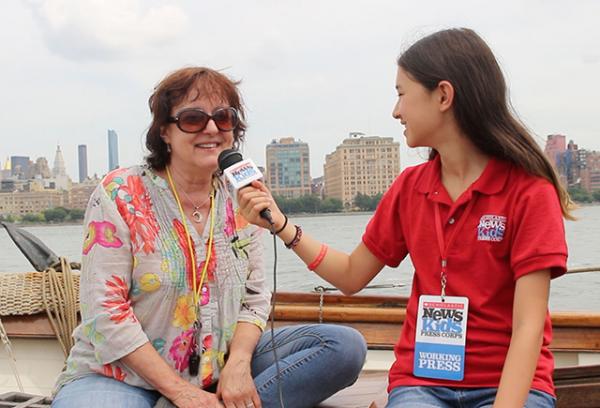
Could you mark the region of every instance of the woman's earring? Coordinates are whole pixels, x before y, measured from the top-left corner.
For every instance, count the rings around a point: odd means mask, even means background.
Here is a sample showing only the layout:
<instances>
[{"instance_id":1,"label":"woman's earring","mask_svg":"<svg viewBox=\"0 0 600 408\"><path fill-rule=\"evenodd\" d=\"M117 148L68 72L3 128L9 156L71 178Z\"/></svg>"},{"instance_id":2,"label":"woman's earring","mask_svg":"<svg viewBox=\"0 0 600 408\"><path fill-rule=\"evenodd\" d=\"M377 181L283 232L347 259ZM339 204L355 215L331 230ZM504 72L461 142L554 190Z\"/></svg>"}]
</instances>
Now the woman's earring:
<instances>
[{"instance_id":1,"label":"woman's earring","mask_svg":"<svg viewBox=\"0 0 600 408\"><path fill-rule=\"evenodd\" d=\"M169 143L165 144L167 145L167 152L170 153L172 152L171 147Z\"/></svg>"}]
</instances>

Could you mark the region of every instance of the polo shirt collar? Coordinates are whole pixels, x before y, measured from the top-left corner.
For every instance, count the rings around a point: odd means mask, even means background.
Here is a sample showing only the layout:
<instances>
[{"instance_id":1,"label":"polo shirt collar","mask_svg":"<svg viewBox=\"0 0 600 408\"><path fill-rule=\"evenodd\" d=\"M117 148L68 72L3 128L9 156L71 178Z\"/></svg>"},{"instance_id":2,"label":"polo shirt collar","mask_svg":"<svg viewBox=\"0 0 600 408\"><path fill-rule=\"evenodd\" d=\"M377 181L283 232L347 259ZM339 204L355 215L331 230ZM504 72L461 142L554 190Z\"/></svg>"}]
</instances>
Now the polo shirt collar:
<instances>
[{"instance_id":1,"label":"polo shirt collar","mask_svg":"<svg viewBox=\"0 0 600 408\"><path fill-rule=\"evenodd\" d=\"M481 194L491 195L499 193L504 187L507 181L512 165L506 161L492 157L487 164L486 167L480 176L472 185L471 190L480 192ZM417 183L417 191L426 195L434 194L440 189L441 183L441 162L440 155L438 154L427 164Z\"/></svg>"}]
</instances>

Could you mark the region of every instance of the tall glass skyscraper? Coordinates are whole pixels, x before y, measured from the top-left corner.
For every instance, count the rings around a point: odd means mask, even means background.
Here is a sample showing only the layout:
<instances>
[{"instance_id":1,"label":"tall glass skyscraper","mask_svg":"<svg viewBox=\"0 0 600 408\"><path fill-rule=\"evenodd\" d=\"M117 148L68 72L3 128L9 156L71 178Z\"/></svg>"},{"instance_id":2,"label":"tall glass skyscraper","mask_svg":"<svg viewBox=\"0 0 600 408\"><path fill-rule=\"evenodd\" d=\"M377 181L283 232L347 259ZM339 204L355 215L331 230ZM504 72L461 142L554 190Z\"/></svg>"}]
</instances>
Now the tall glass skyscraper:
<instances>
[{"instance_id":1,"label":"tall glass skyscraper","mask_svg":"<svg viewBox=\"0 0 600 408\"><path fill-rule=\"evenodd\" d=\"M78 154L79 176L79 182L82 183L88 176L87 153L87 146L85 145L78 145Z\"/></svg>"},{"instance_id":2,"label":"tall glass skyscraper","mask_svg":"<svg viewBox=\"0 0 600 408\"><path fill-rule=\"evenodd\" d=\"M118 152L118 138L117 134L114 130L110 129L108 131L108 146L109 166L108 170L110 171L115 169L119 167Z\"/></svg>"},{"instance_id":3,"label":"tall glass skyscraper","mask_svg":"<svg viewBox=\"0 0 600 408\"><path fill-rule=\"evenodd\" d=\"M21 179L26 179L29 172L30 160L29 156L11 156L10 161L11 159L11 175Z\"/></svg>"},{"instance_id":4,"label":"tall glass skyscraper","mask_svg":"<svg viewBox=\"0 0 600 408\"><path fill-rule=\"evenodd\" d=\"M267 178L267 184L273 193L288 198L296 198L304 195L311 194L311 182L309 160L309 148L307 143L297 140L292 137L282 138L278 141L274 140L266 146Z\"/></svg>"}]
</instances>

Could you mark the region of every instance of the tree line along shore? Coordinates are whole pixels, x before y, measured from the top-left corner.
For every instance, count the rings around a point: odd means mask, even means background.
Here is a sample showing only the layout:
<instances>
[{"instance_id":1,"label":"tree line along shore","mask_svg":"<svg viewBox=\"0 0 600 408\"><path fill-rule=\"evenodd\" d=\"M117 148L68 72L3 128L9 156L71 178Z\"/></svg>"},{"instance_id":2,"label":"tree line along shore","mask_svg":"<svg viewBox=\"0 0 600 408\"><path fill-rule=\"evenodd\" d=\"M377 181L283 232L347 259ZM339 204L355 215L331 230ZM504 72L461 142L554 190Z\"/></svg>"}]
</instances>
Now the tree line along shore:
<instances>
[{"instance_id":1,"label":"tree line along shore","mask_svg":"<svg viewBox=\"0 0 600 408\"><path fill-rule=\"evenodd\" d=\"M341 200L334 198L322 198L317 195L306 195L296 198L288 198L280 196L273 196L278 206L285 214L309 214L355 212L371 212L375 210L383 194L371 196L360 193L354 198L353 204L344 206ZM83 220L85 211L80 209L70 209L62 207L48 208L42 212L25 214L21 216L12 214L4 215L0 214L0 221L25 224L53 224L80 224ZM577 204L600 204L600 190L589 192L578 187L568 189L570 196Z\"/></svg>"}]
</instances>

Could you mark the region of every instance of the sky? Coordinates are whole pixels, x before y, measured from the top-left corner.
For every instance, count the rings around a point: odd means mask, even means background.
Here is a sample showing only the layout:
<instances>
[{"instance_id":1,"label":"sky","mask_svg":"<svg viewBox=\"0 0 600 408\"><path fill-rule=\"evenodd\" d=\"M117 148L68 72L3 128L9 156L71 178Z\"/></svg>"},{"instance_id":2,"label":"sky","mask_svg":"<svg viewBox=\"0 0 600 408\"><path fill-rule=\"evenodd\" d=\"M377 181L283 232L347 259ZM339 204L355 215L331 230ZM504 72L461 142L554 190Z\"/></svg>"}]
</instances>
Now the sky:
<instances>
[{"instance_id":1,"label":"sky","mask_svg":"<svg viewBox=\"0 0 600 408\"><path fill-rule=\"evenodd\" d=\"M294 137L310 144L311 176L322 176L324 158L352 132L391 137L400 142L402 168L423 161L426 151L406 148L401 124L390 116L395 100L396 57L413 42L430 33L449 27L468 27L477 31L490 45L501 65L509 84L511 101L517 113L543 146L547 134L561 133L589 150L600 150L600 23L600 1L586 0L421 1L279 0L202 1L188 0L7 0L0 3L0 116L0 160L12 155L48 158L52 167L57 143L61 146L69 176L77 178L77 144L87 144L89 174L105 174L108 166L107 129L114 129L119 136L119 160L122 167L143 162L145 133L150 122L147 100L156 84L169 72L185 66L200 65L218 69L235 80L240 80L249 126L243 153L260 165L265 165L265 145L282 137Z\"/></svg>"}]
</instances>

